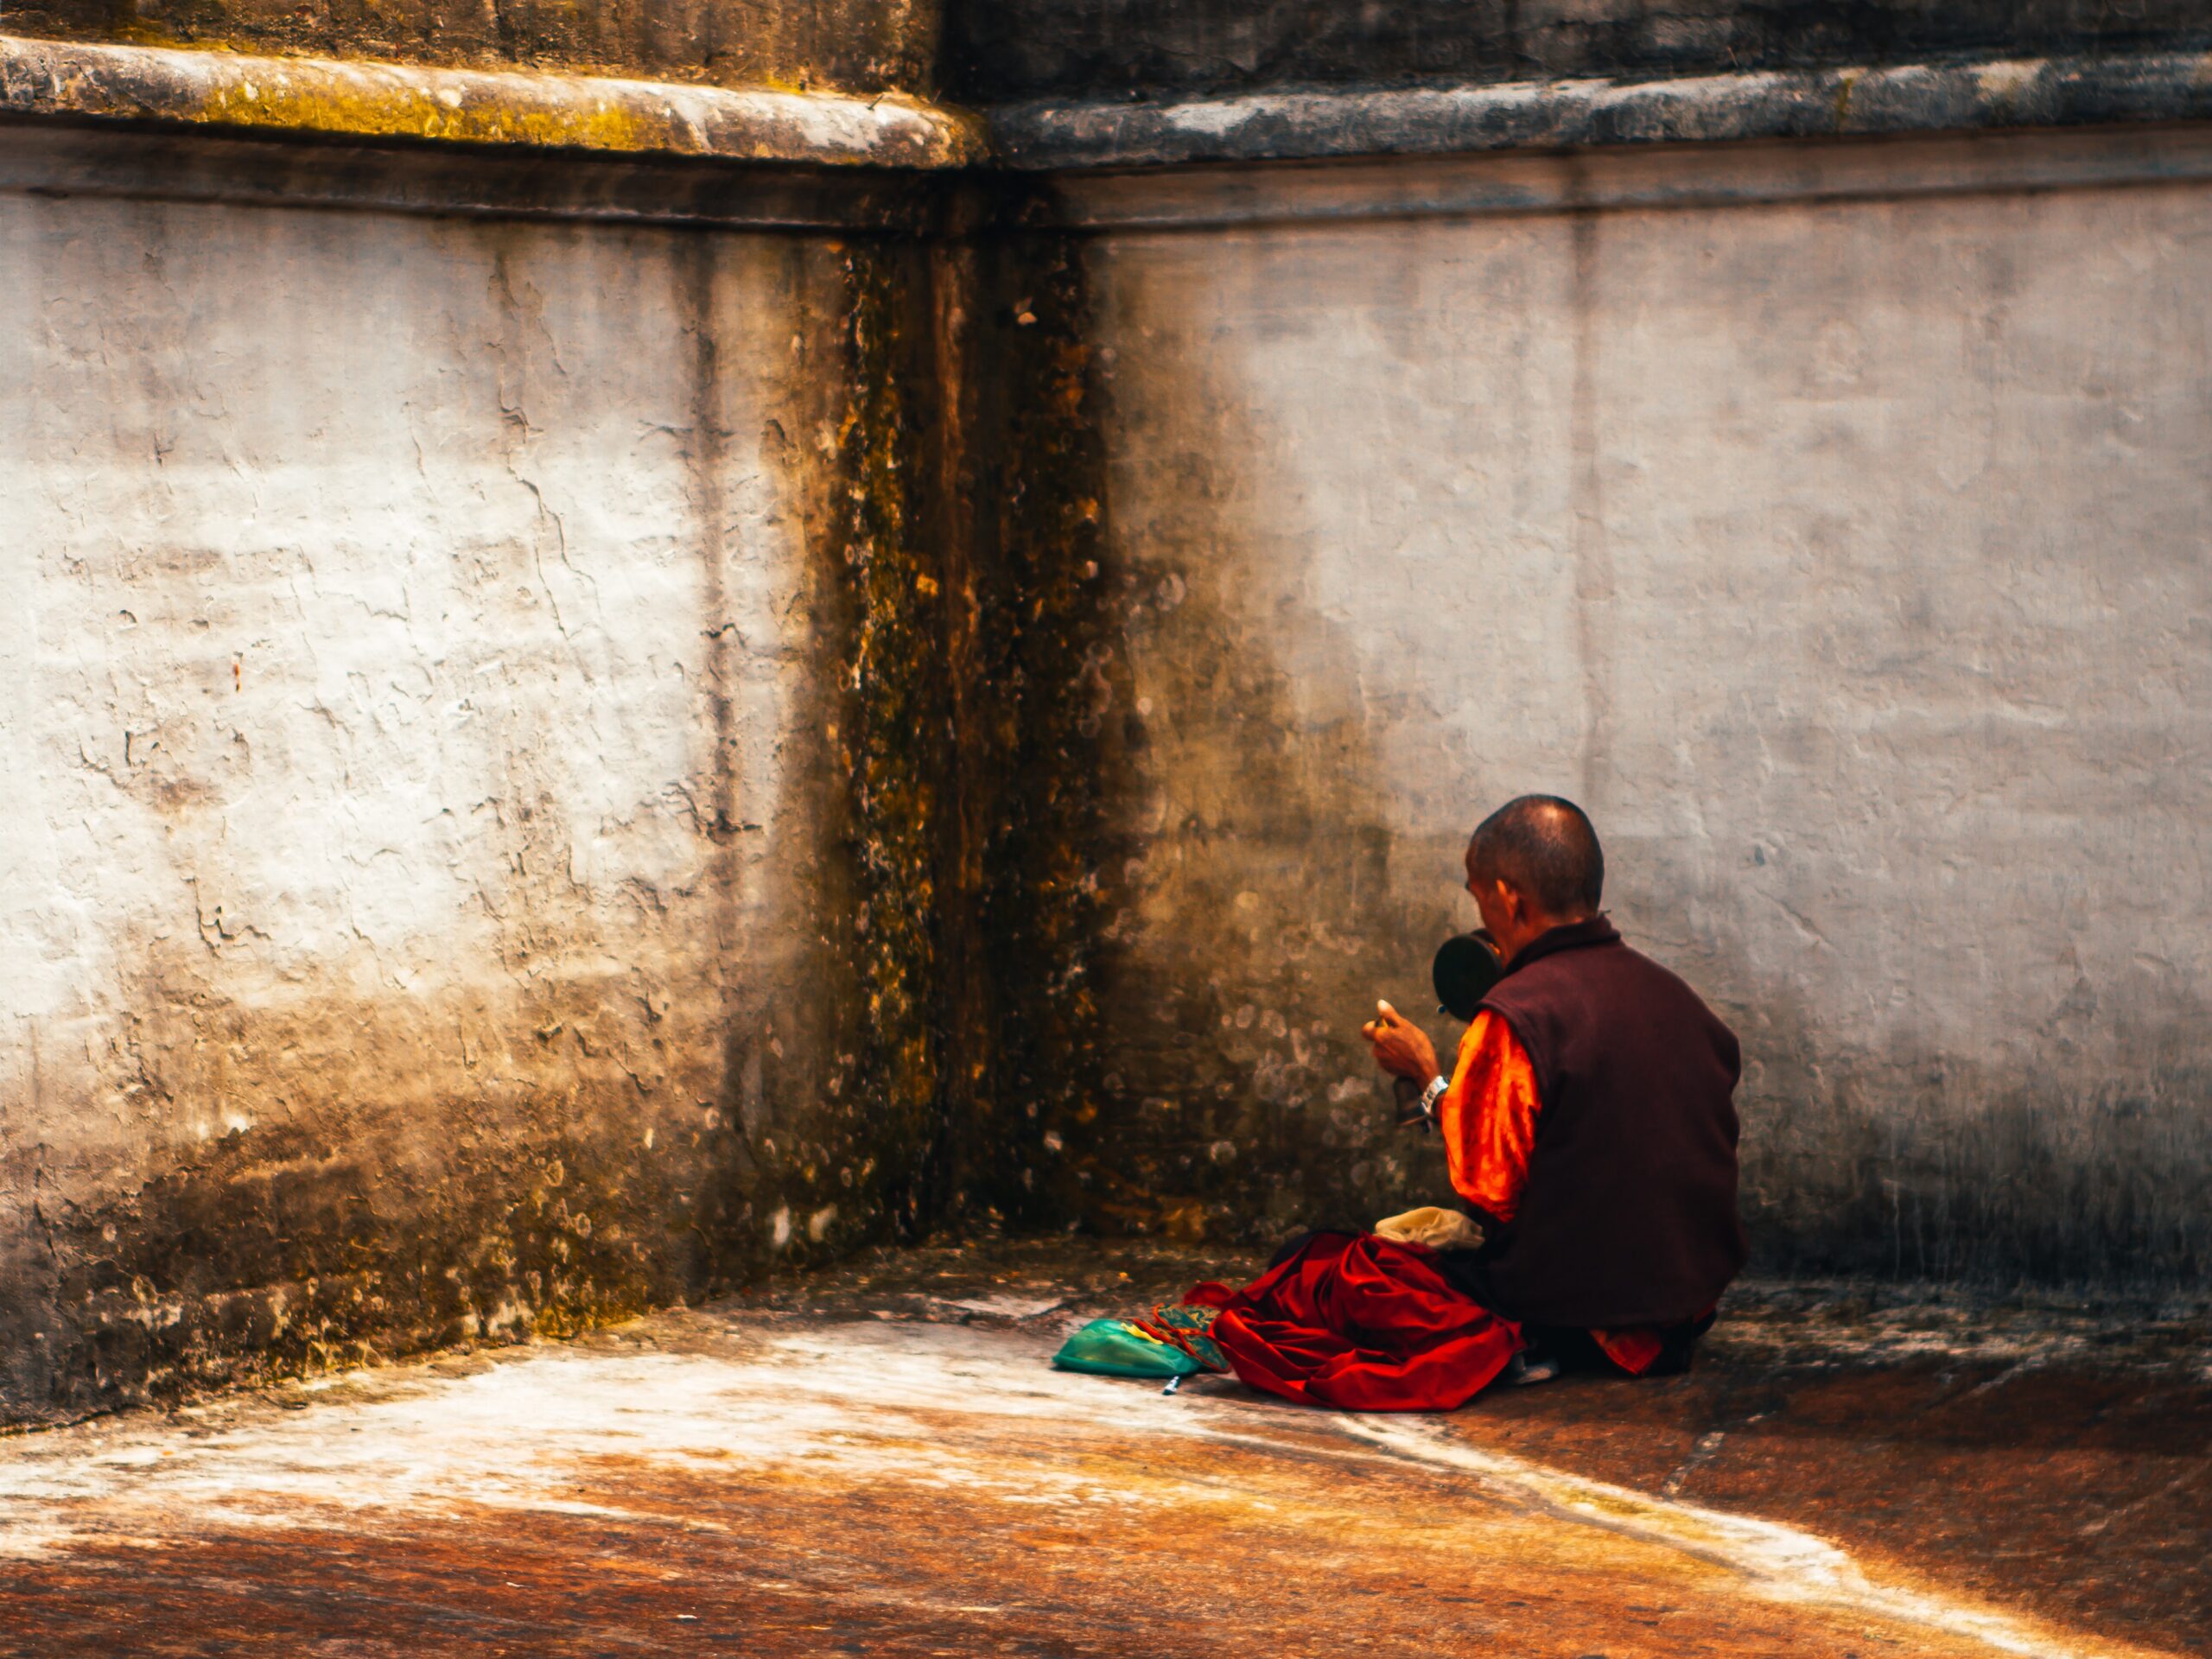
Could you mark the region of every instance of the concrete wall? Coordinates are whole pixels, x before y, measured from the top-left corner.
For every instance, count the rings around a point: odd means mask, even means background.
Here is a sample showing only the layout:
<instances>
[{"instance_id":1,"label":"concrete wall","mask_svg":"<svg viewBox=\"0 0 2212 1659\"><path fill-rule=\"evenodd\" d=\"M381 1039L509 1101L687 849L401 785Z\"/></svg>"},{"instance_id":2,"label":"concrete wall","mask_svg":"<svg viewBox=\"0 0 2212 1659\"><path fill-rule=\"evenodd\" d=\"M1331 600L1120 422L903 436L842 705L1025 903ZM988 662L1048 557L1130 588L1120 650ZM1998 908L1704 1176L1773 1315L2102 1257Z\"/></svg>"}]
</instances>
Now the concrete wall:
<instances>
[{"instance_id":1,"label":"concrete wall","mask_svg":"<svg viewBox=\"0 0 2212 1659\"><path fill-rule=\"evenodd\" d=\"M0 964L1 1385L11 1414L79 1409L143 1388L442 1340L564 1328L846 1242L874 1221L884 1172L856 1143L848 1082L857 990L841 942L849 928L830 690L844 673L836 585L807 506L841 369L822 326L844 302L840 263L819 239L0 195L0 723L10 759L0 828Z\"/></svg>"},{"instance_id":2,"label":"concrete wall","mask_svg":"<svg viewBox=\"0 0 2212 1659\"><path fill-rule=\"evenodd\" d=\"M1610 854L1609 908L1632 940L1688 976L1745 1039L1747 1212L1767 1262L1949 1274L2107 1274L2199 1282L2212 1258L2212 1096L2211 752L2211 188L2089 178L2053 193L1968 183L1980 149L1937 143L1862 152L1718 152L1667 163L1446 164L1400 186L1327 170L1077 192L1100 229L1089 262L1109 398L1112 531L1126 607L1122 862L1108 995L1116 1127L1170 1225L1248 1230L1332 1214L1367 1218L1443 1188L1434 1142L1395 1135L1354 1029L1378 993L1422 1010L1429 950L1471 917L1458 861L1472 821L1515 792L1562 791L1590 808ZM1489 195L1496 203L1589 202L1579 212L1449 210ZM1115 229L1163 208L1198 229Z\"/></svg>"},{"instance_id":3,"label":"concrete wall","mask_svg":"<svg viewBox=\"0 0 2212 1659\"><path fill-rule=\"evenodd\" d=\"M162 1389L466 1338L562 1331L899 1233L977 1223L1262 1235L1441 1192L1433 1146L1393 1136L1355 1027L1376 993L1420 1008L1429 950L1466 918L1456 860L1473 817L1525 788L1580 796L1609 840L1618 919L1707 991L1746 1038L1749 1210L1770 1264L2200 1283L2208 1260L2205 964L2207 263L2212 128L2007 138L977 176L979 126L907 102L658 91L549 79L289 67L305 86L374 86L479 126L410 125L340 100L289 143L226 112L266 59L41 47L0 139L0 730L11 760L0 826L0 1417L63 1414Z\"/></svg>"}]
</instances>

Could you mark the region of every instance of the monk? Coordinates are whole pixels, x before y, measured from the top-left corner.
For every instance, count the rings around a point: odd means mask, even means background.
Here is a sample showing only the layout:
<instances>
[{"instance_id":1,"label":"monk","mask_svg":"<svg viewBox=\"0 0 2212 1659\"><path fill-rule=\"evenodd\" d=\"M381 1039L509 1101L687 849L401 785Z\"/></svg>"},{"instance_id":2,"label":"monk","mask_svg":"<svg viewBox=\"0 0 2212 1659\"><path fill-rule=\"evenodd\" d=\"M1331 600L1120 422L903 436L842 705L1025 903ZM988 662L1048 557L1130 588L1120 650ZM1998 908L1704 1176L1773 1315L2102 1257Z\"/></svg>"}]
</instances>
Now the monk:
<instances>
[{"instance_id":1,"label":"monk","mask_svg":"<svg viewBox=\"0 0 2212 1659\"><path fill-rule=\"evenodd\" d=\"M1450 1409L1494 1380L1538 1382L1577 1362L1637 1376L1681 1370L1747 1252L1737 1207L1737 1039L1683 981L1627 945L1600 911L1605 861L1596 833L1581 809L1557 797L1522 796L1483 820L1466 850L1466 884L1505 968L1462 1038L1448 1078L1427 1034L1384 1003L1361 1031L1382 1070L1418 1084L1445 1147L1450 1182L1471 1212L1461 1238L1479 1249L1436 1248L1398 1235L1316 1233L1295 1242L1245 1291L1201 1285L1188 1300L1212 1308L1211 1339L1242 1379L1293 1398L1356 1409Z\"/></svg>"}]
</instances>

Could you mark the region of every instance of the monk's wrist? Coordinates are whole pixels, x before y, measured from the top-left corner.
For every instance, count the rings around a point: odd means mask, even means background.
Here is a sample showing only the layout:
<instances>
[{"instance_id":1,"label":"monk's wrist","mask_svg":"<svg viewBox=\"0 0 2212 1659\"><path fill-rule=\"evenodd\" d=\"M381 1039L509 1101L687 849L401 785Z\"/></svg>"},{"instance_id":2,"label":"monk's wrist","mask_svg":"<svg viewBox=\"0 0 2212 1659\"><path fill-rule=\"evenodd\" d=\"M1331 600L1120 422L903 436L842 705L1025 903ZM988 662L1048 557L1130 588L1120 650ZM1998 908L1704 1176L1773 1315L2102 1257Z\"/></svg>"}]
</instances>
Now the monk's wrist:
<instances>
[{"instance_id":1,"label":"monk's wrist","mask_svg":"<svg viewBox=\"0 0 2212 1659\"><path fill-rule=\"evenodd\" d=\"M1420 1098L1419 1109L1423 1117L1433 1117L1436 1105L1449 1087L1448 1080L1439 1073L1431 1078Z\"/></svg>"}]
</instances>

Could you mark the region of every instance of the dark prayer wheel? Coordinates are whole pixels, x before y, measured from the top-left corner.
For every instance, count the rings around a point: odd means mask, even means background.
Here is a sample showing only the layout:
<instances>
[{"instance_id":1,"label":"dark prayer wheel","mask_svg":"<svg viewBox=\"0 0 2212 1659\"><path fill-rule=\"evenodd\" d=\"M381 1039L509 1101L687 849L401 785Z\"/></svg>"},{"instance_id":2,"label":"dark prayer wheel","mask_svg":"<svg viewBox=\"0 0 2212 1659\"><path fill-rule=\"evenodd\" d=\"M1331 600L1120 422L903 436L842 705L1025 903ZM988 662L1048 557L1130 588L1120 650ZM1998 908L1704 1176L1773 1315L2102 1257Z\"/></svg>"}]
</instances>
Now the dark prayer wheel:
<instances>
[{"instance_id":1,"label":"dark prayer wheel","mask_svg":"<svg viewBox=\"0 0 2212 1659\"><path fill-rule=\"evenodd\" d=\"M1437 950L1432 964L1432 980L1440 1010L1464 1022L1471 1021L1481 1002L1503 976L1503 963L1486 933L1479 931L1449 938Z\"/></svg>"}]
</instances>

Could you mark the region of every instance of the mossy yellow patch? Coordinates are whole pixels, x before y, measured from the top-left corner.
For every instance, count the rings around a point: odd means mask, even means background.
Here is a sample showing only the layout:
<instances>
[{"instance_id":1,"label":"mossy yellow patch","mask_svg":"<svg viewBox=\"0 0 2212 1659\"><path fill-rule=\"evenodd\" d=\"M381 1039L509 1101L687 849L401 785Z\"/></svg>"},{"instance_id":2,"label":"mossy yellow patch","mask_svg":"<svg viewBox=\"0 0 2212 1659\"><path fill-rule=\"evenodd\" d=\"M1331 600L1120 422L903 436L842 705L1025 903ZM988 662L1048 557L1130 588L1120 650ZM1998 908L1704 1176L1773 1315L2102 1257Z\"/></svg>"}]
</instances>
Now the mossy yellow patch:
<instances>
[{"instance_id":1,"label":"mossy yellow patch","mask_svg":"<svg viewBox=\"0 0 2212 1659\"><path fill-rule=\"evenodd\" d=\"M471 143L632 151L702 148L686 125L672 115L660 118L612 101L561 105L504 99L495 95L361 77L350 82L286 74L266 85L250 79L232 82L211 92L189 118L237 126Z\"/></svg>"}]
</instances>

